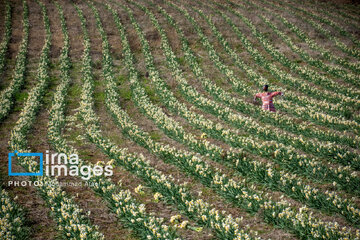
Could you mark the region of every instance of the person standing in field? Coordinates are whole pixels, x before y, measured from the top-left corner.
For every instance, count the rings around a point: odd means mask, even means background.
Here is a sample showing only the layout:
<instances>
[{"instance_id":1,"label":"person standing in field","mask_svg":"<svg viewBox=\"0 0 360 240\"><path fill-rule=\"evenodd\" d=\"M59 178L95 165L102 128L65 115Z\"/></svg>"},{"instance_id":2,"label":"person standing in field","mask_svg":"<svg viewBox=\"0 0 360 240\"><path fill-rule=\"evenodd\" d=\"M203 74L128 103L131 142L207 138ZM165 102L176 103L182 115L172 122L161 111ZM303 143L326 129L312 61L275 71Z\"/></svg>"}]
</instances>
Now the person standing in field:
<instances>
[{"instance_id":1,"label":"person standing in field","mask_svg":"<svg viewBox=\"0 0 360 240\"><path fill-rule=\"evenodd\" d=\"M254 103L256 100L256 98L261 98L262 102L262 108L263 110L267 110L272 112L276 112L272 99L275 96L280 95L284 95L283 92L268 92L268 85L264 85L263 90L263 92L259 93L257 93L254 97Z\"/></svg>"}]
</instances>

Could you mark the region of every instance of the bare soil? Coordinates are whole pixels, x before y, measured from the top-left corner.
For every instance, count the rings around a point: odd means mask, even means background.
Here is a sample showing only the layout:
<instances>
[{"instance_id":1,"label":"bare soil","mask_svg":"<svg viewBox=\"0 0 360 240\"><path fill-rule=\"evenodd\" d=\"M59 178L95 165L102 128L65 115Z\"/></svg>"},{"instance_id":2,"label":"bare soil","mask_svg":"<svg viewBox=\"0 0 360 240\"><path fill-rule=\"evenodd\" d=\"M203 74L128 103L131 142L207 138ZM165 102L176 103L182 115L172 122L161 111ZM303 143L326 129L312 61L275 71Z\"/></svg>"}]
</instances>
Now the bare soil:
<instances>
[{"instance_id":1,"label":"bare soil","mask_svg":"<svg viewBox=\"0 0 360 240\"><path fill-rule=\"evenodd\" d=\"M218 209L234 216L245 218L240 226L244 229L259 231L259 237L275 239L296 239L293 234L268 224L263 220L261 212L251 215L218 195L213 189L204 186L197 180L168 162L156 156L127 138L116 124L105 106L105 83L102 74L102 44L93 13L84 1L76 0L72 2L81 8L87 21L87 28L90 36L94 78L94 108L99 118L103 136L108 138L120 148L127 148L129 152L144 156L153 167L174 178L177 183L188 183L189 191ZM21 187L9 186L10 181L21 180L30 180L26 177L7 177L7 163L8 143L12 129L19 117L28 93L35 85L39 56L43 46L45 36L41 9L35 0L28 1L30 26L28 63L26 74L25 85L16 98L13 110L5 120L0 123L0 182L12 197L18 196L17 201L26 211L27 226L31 228L31 239L59 239L56 223L50 215L50 210L33 186ZM161 108L165 114L179 123L187 132L199 137L203 133L190 125L187 120L172 112L160 100L153 84L148 77L140 42L127 14L119 5L126 4L132 9L136 20L140 25L150 45L156 67L174 95L189 108L193 106L180 93L176 82L166 64L166 60L162 51L160 35L148 17L143 11L125 1L120 1L118 6L109 0L113 8L117 11L126 31L135 59L140 81L153 103ZM78 110L82 85L81 70L81 59L83 51L82 31L79 18L71 1L59 1L64 11L70 38L70 55L73 66L71 70L71 84L67 99L68 103L66 111L67 123L63 132L63 137L80 152L79 157L92 163L111 160L99 148L84 137L85 131L78 116ZM150 134L154 140L187 151L191 151L187 146L169 137L134 104L128 79L128 71L124 62L120 36L109 10L96 3L106 33L111 47L111 52L114 62L114 73L118 82L120 94L119 104L139 127ZM63 43L63 39L58 11L51 0L41 0L46 6L50 21L52 34L51 51L50 82L39 112L28 136L28 145L33 152L55 151L47 138L47 128L52 98L57 86L61 80L59 69L59 57ZM96 195L80 178L61 176L59 182L83 182L83 187L66 186L63 188L87 214L92 224L99 226L99 231L105 235L105 239L118 239L129 240L137 238L131 230L125 227L100 196ZM243 60L264 76L269 77L269 73L255 62L242 45L230 26L206 4L195 1L184 0L178 4L185 7L197 21L224 63L244 82L255 89L254 85L239 68L238 69L212 33L207 23L195 12L189 6L200 8L215 21L215 24ZM206 75L234 97L242 97L233 90L226 78L214 65L191 24L182 14L162 1L152 0L156 4L162 6L176 21L182 28ZM117 165L110 180L114 183L122 182L122 188L130 190L139 203L145 204L148 213L164 218L166 223L170 225L169 219L174 215L183 214L176 206L154 201L154 192L147 186L143 195L135 193L134 189L139 185L147 185L139 178ZM5 73L1 74L0 91L10 83L16 57L22 37L22 6L20 0L12 1L12 35L7 56L8 64ZM192 72L184 57L179 36L157 9L142 1L136 1L147 6L155 15L165 30L173 50L181 63L181 67L188 82L207 98L214 100L203 88ZM266 34L277 49L293 60L304 66L310 67L304 62L257 16L262 11L255 9L250 11L238 10L256 24L257 28ZM320 44L333 51L338 56L349 57L336 48L333 43L304 22L288 13L283 13L286 18L298 25ZM289 72L287 68L275 62L252 35L250 29L233 14L227 14L255 46L269 61L273 61L280 69ZM327 1L317 0L320 7L328 3L352 14L359 12L358 1L350 0L335 0ZM177 231L186 239L216 239L215 232L208 228L198 232L189 229ZM277 191L272 191L260 184L254 184L255 188L277 201L283 198L298 209L304 204L290 198ZM333 189L342 196L353 200L359 208L360 201L359 197L336 190L331 184L316 183L308 179L302 179L307 183L324 191ZM238 181L245 180L232 169L222 164L214 162L206 156L202 158L208 164ZM355 228L337 214L328 214L312 208L315 216L329 222L336 221L342 226ZM193 110L216 123L220 123L229 129L237 129L214 116L194 107ZM295 35L269 14L265 15L292 39L296 39ZM318 53L314 52L304 43L298 40L297 44L314 58L318 57ZM208 137L210 142L227 150L231 147L222 141ZM249 154L249 157L265 163L271 160ZM189 220L190 226L199 226L195 221L182 216L183 220ZM329 128L313 124L314 128L328 132ZM14 163L13 171L22 171L21 167ZM0 1L0 13L4 11L4 1ZM328 76L339 84L343 84L342 80ZM4 26L0 23L0 37L4 31ZM339 37L346 43L351 43L344 36ZM240 129L240 133L247 133L246 129ZM354 6L353 11L347 10L349 6ZM307 120L298 117L299 123ZM0 22L5 18L0 15ZM319 72L314 66L310 68ZM224 0L216 1L225 4ZM275 14L281 11L274 9ZM258 0L256 4L263 5Z\"/></svg>"}]
</instances>

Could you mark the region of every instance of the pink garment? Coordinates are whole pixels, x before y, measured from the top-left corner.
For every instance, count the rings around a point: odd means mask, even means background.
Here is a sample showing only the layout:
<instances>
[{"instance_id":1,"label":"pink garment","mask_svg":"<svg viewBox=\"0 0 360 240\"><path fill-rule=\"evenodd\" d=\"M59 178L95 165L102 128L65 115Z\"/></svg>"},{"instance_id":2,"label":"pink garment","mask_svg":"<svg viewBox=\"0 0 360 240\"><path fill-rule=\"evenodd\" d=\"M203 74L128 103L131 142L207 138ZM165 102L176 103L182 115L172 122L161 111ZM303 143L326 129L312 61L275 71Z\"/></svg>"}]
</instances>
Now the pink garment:
<instances>
[{"instance_id":1,"label":"pink garment","mask_svg":"<svg viewBox=\"0 0 360 240\"><path fill-rule=\"evenodd\" d=\"M261 93L257 93L255 96L259 98L261 98L262 102L262 109L274 112L276 112L276 110L273 104L272 98L277 95L281 95L283 93L281 92L265 92Z\"/></svg>"}]
</instances>

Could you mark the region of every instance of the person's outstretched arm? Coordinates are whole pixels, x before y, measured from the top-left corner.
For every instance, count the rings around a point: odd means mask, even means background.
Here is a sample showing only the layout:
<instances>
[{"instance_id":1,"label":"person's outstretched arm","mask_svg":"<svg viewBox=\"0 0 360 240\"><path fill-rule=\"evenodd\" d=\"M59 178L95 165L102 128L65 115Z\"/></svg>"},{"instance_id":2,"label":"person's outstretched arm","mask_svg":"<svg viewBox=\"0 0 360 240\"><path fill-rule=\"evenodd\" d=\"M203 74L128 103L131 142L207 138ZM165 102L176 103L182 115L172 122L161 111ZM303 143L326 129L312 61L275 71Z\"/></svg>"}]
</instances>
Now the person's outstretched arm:
<instances>
[{"instance_id":1,"label":"person's outstretched arm","mask_svg":"<svg viewBox=\"0 0 360 240\"><path fill-rule=\"evenodd\" d=\"M285 94L282 92L278 91L276 92L272 92L271 96L272 94L272 97L279 95L283 96Z\"/></svg>"}]
</instances>

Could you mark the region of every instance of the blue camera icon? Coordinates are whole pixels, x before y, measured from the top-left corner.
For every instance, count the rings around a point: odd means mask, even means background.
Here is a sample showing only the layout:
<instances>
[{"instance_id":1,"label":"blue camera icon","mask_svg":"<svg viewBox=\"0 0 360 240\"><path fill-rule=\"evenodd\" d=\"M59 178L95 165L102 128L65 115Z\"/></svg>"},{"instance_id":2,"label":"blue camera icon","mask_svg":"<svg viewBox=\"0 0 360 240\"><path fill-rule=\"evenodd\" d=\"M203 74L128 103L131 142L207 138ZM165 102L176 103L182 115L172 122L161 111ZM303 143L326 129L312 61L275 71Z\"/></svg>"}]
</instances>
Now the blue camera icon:
<instances>
[{"instance_id":1,"label":"blue camera icon","mask_svg":"<svg viewBox=\"0 0 360 240\"><path fill-rule=\"evenodd\" d=\"M20 153L15 150L13 153L8 153L8 175L11 176L43 176L43 153ZM29 173L28 172L22 173L16 173L12 172L12 158L16 156L22 157L39 157L40 159L40 170L39 172Z\"/></svg>"}]
</instances>

